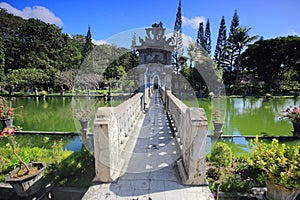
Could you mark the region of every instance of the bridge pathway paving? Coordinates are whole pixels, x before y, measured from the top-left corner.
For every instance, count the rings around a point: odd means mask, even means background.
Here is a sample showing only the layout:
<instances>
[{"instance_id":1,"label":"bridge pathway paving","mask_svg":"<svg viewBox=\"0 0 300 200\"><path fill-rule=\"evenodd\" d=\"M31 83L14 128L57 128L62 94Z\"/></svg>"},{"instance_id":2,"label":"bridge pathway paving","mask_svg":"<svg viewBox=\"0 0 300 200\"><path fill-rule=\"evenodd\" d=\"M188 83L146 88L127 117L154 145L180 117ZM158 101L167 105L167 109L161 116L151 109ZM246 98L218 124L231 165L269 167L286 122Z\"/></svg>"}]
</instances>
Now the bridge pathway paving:
<instances>
[{"instance_id":1,"label":"bridge pathway paving","mask_svg":"<svg viewBox=\"0 0 300 200\"><path fill-rule=\"evenodd\" d=\"M180 156L180 150L176 141L170 129L169 123L167 119L166 113L163 107L162 102L157 91L155 91L151 100L148 106L148 110L140 117L137 123L138 129L138 138L133 150L133 152L130 156L125 174L113 183L99 184L91 186L85 194L83 200L99 199L100 200L203 200L214 199L211 192L207 186L187 186L181 185L176 165L176 161Z\"/></svg>"}]
</instances>

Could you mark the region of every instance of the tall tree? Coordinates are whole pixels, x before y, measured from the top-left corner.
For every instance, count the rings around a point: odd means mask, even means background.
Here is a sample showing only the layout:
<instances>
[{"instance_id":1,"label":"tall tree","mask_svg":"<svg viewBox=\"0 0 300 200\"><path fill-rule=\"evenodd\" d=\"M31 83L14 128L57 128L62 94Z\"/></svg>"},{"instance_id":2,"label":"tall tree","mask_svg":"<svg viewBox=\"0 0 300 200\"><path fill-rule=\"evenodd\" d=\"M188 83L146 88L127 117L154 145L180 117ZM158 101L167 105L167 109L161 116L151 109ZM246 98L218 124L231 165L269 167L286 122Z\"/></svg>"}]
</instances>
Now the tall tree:
<instances>
[{"instance_id":1,"label":"tall tree","mask_svg":"<svg viewBox=\"0 0 300 200\"><path fill-rule=\"evenodd\" d=\"M240 70L239 69L241 66L241 54L244 47L258 38L258 36L250 36L249 33L251 29L252 28L241 27L237 27L233 35L232 36L232 41L237 51L237 57L235 67L236 65L236 70Z\"/></svg>"},{"instance_id":2,"label":"tall tree","mask_svg":"<svg viewBox=\"0 0 300 200\"><path fill-rule=\"evenodd\" d=\"M216 63L219 70L221 68L221 64L224 60L224 53L226 45L226 41L227 37L226 32L226 28L224 16L223 15L220 24L218 36L217 41L216 47L215 49L214 60Z\"/></svg>"},{"instance_id":3,"label":"tall tree","mask_svg":"<svg viewBox=\"0 0 300 200\"><path fill-rule=\"evenodd\" d=\"M233 40L233 35L234 35L236 30L239 26L239 18L237 12L237 10L235 10L232 19L230 27L230 31L228 36L226 48L225 55L224 69L225 83L232 82L234 78L233 73L235 62L238 53Z\"/></svg>"},{"instance_id":4,"label":"tall tree","mask_svg":"<svg viewBox=\"0 0 300 200\"><path fill-rule=\"evenodd\" d=\"M228 38L228 44L229 46L233 46L233 36L235 32L235 31L239 26L239 17L237 13L237 10L235 10L234 13L234 15L233 15L230 27L230 30Z\"/></svg>"},{"instance_id":5,"label":"tall tree","mask_svg":"<svg viewBox=\"0 0 300 200\"><path fill-rule=\"evenodd\" d=\"M204 29L203 22L200 22L199 24L199 28L198 30L196 42L197 42L197 49L200 49L205 48L204 32Z\"/></svg>"},{"instance_id":6,"label":"tall tree","mask_svg":"<svg viewBox=\"0 0 300 200\"><path fill-rule=\"evenodd\" d=\"M239 26L239 18L237 12L237 10L235 10L232 19L230 27L230 31L228 37L227 43L227 47L229 59L229 64L231 68L234 66L234 62L236 55L235 56L236 51L233 35L235 34L236 30Z\"/></svg>"},{"instance_id":7,"label":"tall tree","mask_svg":"<svg viewBox=\"0 0 300 200\"><path fill-rule=\"evenodd\" d=\"M300 83L300 37L294 36L289 36L287 37L280 37L272 39L266 40L260 40L249 46L242 54L241 60L241 64L245 69L249 71L253 71L254 77L258 77L258 81L262 81L265 83L266 91L264 92L270 92L271 88L275 91L280 92L280 81L295 81L290 85L293 87Z\"/></svg>"},{"instance_id":8,"label":"tall tree","mask_svg":"<svg viewBox=\"0 0 300 200\"><path fill-rule=\"evenodd\" d=\"M85 51L85 55L84 56L89 53L92 49L92 36L90 28L90 24L88 27L87 35L86 33L85 40L85 49L84 47Z\"/></svg>"},{"instance_id":9,"label":"tall tree","mask_svg":"<svg viewBox=\"0 0 300 200\"><path fill-rule=\"evenodd\" d=\"M207 21L205 31L204 37L205 45L205 49L209 56L211 53L211 35L210 26L210 22L208 18Z\"/></svg>"},{"instance_id":10,"label":"tall tree","mask_svg":"<svg viewBox=\"0 0 300 200\"><path fill-rule=\"evenodd\" d=\"M235 74L235 78L234 91L239 84L240 76L242 71L241 64L241 54L244 47L258 38L258 36L249 36L249 32L251 29L252 28L238 27L232 36L232 40L235 48L236 48L237 54L235 62L235 66L234 68Z\"/></svg>"},{"instance_id":11,"label":"tall tree","mask_svg":"<svg viewBox=\"0 0 300 200\"><path fill-rule=\"evenodd\" d=\"M181 0L179 0L178 9L176 14L176 18L174 27L173 36L175 40L175 44L176 46L173 53L173 57L175 69L177 70L177 74L180 67L180 65L179 60L183 53L183 48L182 50L183 45L182 40L182 22L181 5Z\"/></svg>"}]
</instances>

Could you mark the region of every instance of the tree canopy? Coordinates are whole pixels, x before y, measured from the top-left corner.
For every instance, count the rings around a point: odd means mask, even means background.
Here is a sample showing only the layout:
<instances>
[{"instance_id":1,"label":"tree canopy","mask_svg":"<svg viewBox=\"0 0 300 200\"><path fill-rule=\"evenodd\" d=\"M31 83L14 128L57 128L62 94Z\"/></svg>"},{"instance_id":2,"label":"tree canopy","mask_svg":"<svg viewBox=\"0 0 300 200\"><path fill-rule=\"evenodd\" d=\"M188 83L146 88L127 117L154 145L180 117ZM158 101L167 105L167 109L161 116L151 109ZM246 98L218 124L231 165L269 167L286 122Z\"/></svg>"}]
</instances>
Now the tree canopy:
<instances>
[{"instance_id":1,"label":"tree canopy","mask_svg":"<svg viewBox=\"0 0 300 200\"><path fill-rule=\"evenodd\" d=\"M59 88L70 89L74 84L73 82L78 70L82 67L89 71L88 81L96 80L98 86L103 80L103 73L108 66L117 67L122 66L126 72L137 64L137 55L124 48L119 48L112 45L100 45L96 47L92 42L92 35L90 25L88 28L86 36L82 35L76 35L70 36L62 32L62 29L55 25L46 23L36 19L30 19L26 20L8 13L5 9L0 8L0 83L3 88L24 90L35 87L39 89L54 88Z\"/></svg>"},{"instance_id":2,"label":"tree canopy","mask_svg":"<svg viewBox=\"0 0 300 200\"><path fill-rule=\"evenodd\" d=\"M242 53L241 64L243 70L252 71L255 76L259 81L263 81L265 84L267 92L268 91L272 90L280 92L278 90L282 89L280 84L283 80L288 82L295 81L291 84L299 84L300 76L300 37L296 36L290 36L286 37L280 37L272 39L266 40L260 40L249 46L243 54Z\"/></svg>"}]
</instances>

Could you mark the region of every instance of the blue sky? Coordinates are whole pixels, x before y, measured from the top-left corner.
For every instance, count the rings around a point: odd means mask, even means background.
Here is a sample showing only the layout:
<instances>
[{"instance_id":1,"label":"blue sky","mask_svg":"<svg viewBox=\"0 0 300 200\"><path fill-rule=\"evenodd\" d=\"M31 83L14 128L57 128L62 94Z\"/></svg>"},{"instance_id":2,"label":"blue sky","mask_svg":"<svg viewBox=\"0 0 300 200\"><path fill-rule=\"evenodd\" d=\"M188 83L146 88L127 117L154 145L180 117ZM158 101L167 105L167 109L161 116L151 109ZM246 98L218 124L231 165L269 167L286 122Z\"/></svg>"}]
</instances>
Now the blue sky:
<instances>
[{"instance_id":1,"label":"blue sky","mask_svg":"<svg viewBox=\"0 0 300 200\"><path fill-rule=\"evenodd\" d=\"M164 27L169 29L173 29L178 5L178 0L138 0L117 0L87 0L83 1L65 0L14 0L0 1L0 7L5 8L9 11L24 18L38 18L49 23L53 23L62 28L64 33L73 34L86 34L89 25L91 26L92 36L95 42L99 42L121 32L139 28L148 27L155 22L163 21ZM226 21L226 25L228 29L235 9L237 10L240 20L240 25L253 28L249 34L262 36L266 39L280 36L295 35L300 35L300 0L198 0L182 0L183 32L187 35L195 39L197 34L199 21L203 21L210 20L213 48L216 41L221 17L224 16Z\"/></svg>"}]
</instances>

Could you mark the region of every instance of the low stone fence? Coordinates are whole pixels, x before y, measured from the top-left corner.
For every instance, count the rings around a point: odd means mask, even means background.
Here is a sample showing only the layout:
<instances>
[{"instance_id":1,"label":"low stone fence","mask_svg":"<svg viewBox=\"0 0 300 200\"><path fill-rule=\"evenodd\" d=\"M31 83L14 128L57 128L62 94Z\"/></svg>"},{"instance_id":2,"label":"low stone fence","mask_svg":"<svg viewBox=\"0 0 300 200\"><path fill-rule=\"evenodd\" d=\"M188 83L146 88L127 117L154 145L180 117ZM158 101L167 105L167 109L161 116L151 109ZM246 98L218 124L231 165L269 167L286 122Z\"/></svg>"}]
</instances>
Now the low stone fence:
<instances>
[{"instance_id":1,"label":"low stone fence","mask_svg":"<svg viewBox=\"0 0 300 200\"><path fill-rule=\"evenodd\" d=\"M94 124L94 145L95 167L96 174L95 181L102 182L112 182L122 175L125 162L124 157L122 157L122 153L124 150L129 137L128 135L132 130L139 116L142 112L142 93L139 93L129 99L116 107L102 107L98 108L95 119Z\"/></svg>"},{"instance_id":2,"label":"low stone fence","mask_svg":"<svg viewBox=\"0 0 300 200\"><path fill-rule=\"evenodd\" d=\"M203 108L188 107L180 100L173 95L170 90L160 89L160 93L174 130L176 138L181 150L182 158L177 161L177 163L182 181L183 184L190 185L206 185L205 172L206 174L206 151L207 137L208 125L206 116L205 112Z\"/></svg>"}]
</instances>

